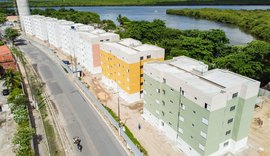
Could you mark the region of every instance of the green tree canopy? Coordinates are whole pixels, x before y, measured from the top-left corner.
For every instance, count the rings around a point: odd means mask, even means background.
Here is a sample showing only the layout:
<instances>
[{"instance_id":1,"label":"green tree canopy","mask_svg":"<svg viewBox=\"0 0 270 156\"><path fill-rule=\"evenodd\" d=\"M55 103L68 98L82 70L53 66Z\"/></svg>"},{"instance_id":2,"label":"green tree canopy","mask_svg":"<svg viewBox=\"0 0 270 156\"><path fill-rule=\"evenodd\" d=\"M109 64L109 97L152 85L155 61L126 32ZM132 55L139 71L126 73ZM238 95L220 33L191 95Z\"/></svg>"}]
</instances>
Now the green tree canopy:
<instances>
[{"instance_id":1,"label":"green tree canopy","mask_svg":"<svg viewBox=\"0 0 270 156\"><path fill-rule=\"evenodd\" d=\"M11 40L13 44L15 40L20 34L19 31L16 29L11 28L7 28L6 30L5 28L5 36L4 37L8 39L10 42Z\"/></svg>"},{"instance_id":2,"label":"green tree canopy","mask_svg":"<svg viewBox=\"0 0 270 156\"><path fill-rule=\"evenodd\" d=\"M5 81L4 85L7 86L8 89L12 89L17 88L21 85L21 77L19 72L18 71L14 71L10 69L7 69L5 72L4 78L5 76Z\"/></svg>"}]
</instances>

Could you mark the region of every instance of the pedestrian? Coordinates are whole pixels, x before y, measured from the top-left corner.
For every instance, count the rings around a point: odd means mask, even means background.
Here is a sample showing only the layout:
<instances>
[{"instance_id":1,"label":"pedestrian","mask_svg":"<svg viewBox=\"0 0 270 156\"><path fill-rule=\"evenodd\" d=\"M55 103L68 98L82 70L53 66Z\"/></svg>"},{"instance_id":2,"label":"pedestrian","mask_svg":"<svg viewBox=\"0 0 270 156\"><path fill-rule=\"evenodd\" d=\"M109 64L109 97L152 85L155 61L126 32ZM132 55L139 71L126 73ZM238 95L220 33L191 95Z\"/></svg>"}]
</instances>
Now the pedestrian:
<instances>
[{"instance_id":1,"label":"pedestrian","mask_svg":"<svg viewBox=\"0 0 270 156\"><path fill-rule=\"evenodd\" d=\"M140 131L141 127L140 122L138 125L138 128Z\"/></svg>"}]
</instances>

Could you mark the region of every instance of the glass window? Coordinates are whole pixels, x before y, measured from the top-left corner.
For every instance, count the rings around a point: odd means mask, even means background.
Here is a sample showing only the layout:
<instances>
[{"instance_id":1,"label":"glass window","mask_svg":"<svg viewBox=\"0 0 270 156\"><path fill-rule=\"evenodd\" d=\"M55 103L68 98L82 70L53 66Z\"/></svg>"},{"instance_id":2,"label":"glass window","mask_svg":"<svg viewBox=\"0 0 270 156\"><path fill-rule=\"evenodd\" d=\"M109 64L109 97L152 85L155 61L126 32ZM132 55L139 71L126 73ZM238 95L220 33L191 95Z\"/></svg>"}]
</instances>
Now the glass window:
<instances>
[{"instance_id":1,"label":"glass window","mask_svg":"<svg viewBox=\"0 0 270 156\"><path fill-rule=\"evenodd\" d=\"M231 111L235 110L235 106L231 106L233 107L230 107L230 111Z\"/></svg>"},{"instance_id":2,"label":"glass window","mask_svg":"<svg viewBox=\"0 0 270 156\"><path fill-rule=\"evenodd\" d=\"M229 131L226 131L226 135L230 134L231 132L231 130L227 130Z\"/></svg>"},{"instance_id":3,"label":"glass window","mask_svg":"<svg viewBox=\"0 0 270 156\"><path fill-rule=\"evenodd\" d=\"M150 59L151 57L151 55L147 55L147 59Z\"/></svg>"},{"instance_id":4,"label":"glass window","mask_svg":"<svg viewBox=\"0 0 270 156\"><path fill-rule=\"evenodd\" d=\"M233 118L232 118L228 120L228 124L232 122L233 122Z\"/></svg>"},{"instance_id":5,"label":"glass window","mask_svg":"<svg viewBox=\"0 0 270 156\"><path fill-rule=\"evenodd\" d=\"M234 98L238 97L238 91L236 94L235 92L232 96L232 98Z\"/></svg>"}]
</instances>

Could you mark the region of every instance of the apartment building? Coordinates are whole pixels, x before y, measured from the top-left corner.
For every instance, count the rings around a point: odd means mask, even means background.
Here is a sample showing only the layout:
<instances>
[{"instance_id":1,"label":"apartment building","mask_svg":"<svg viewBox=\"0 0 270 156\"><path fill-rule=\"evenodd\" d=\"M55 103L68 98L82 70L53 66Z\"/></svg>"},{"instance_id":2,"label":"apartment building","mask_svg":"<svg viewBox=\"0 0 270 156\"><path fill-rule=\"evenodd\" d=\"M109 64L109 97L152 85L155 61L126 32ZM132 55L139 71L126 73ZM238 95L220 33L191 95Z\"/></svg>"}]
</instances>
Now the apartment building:
<instances>
[{"instance_id":1,"label":"apartment building","mask_svg":"<svg viewBox=\"0 0 270 156\"><path fill-rule=\"evenodd\" d=\"M56 44L56 40L57 40L56 36L57 32L56 29L56 25L57 19L55 18L47 18L45 22L46 28L47 28L48 42L51 46L55 46Z\"/></svg>"},{"instance_id":2,"label":"apartment building","mask_svg":"<svg viewBox=\"0 0 270 156\"><path fill-rule=\"evenodd\" d=\"M60 51L60 49L64 52L69 48L68 45L69 41L68 37L69 37L68 33L70 32L71 26L75 24L74 22L63 20L58 20L56 23L56 29L55 27L56 33L55 32L56 38L56 42L55 47L59 49Z\"/></svg>"},{"instance_id":3,"label":"apartment building","mask_svg":"<svg viewBox=\"0 0 270 156\"><path fill-rule=\"evenodd\" d=\"M120 97L121 97L126 101L130 103L140 100L143 92L143 83L144 63L148 62L159 61L164 61L164 49L153 45L146 44L142 44L140 41L128 38L130 39L124 39L118 42L103 42L101 45L101 57L102 79L103 83L110 88L114 89L118 92Z\"/></svg>"},{"instance_id":4,"label":"apartment building","mask_svg":"<svg viewBox=\"0 0 270 156\"><path fill-rule=\"evenodd\" d=\"M260 82L234 73L226 70L216 69L208 70L208 66L202 62L187 57L181 56L169 61L158 63L147 63L144 67L144 111L143 115L145 119L165 132L168 137L176 142L182 151L189 155L195 156L204 155L222 155L228 152L234 153L246 146L254 107L258 93Z\"/></svg>"},{"instance_id":5,"label":"apartment building","mask_svg":"<svg viewBox=\"0 0 270 156\"><path fill-rule=\"evenodd\" d=\"M33 35L32 25L31 20L31 16L23 16L23 20L22 18L23 23L22 23L24 26L24 30L27 35Z\"/></svg>"}]
</instances>

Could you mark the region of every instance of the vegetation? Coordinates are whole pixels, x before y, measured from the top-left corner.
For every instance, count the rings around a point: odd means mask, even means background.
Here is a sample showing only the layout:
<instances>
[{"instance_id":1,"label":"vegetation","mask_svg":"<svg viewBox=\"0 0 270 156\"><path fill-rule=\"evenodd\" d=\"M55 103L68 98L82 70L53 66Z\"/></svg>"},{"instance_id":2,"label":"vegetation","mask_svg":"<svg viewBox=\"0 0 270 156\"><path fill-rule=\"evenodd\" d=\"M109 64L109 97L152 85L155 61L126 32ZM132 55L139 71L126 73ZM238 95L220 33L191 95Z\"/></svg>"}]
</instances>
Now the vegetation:
<instances>
[{"instance_id":1,"label":"vegetation","mask_svg":"<svg viewBox=\"0 0 270 156\"><path fill-rule=\"evenodd\" d=\"M30 4L30 6L39 6L37 7L44 6L108 6L131 5L212 5L217 4L215 5L226 4L247 4L245 5L252 4L262 4L260 5L266 4L270 4L270 2L266 0L124 0L126 1L120 0L101 0L103 1L97 0L29 0ZM13 4L11 0L8 2L0 2L0 7L12 7L14 3Z\"/></svg>"},{"instance_id":2,"label":"vegetation","mask_svg":"<svg viewBox=\"0 0 270 156\"><path fill-rule=\"evenodd\" d=\"M209 8L205 8L203 9L191 9L171 10L167 10L168 15L169 14L173 14L180 15L189 16L197 18L201 18L214 21L236 25L248 32L254 35L258 38L268 42L270 42L270 11L268 10L225 10Z\"/></svg>"},{"instance_id":3,"label":"vegetation","mask_svg":"<svg viewBox=\"0 0 270 156\"><path fill-rule=\"evenodd\" d=\"M122 38L126 38L130 37L141 41L144 43L150 43L165 48L165 56L167 60L177 56L184 55L204 62L209 65L210 68L219 68L228 69L239 74L259 80L264 85L270 81L270 76L266 76L270 74L270 44L263 41L254 41L244 46L236 46L228 45L229 41L225 34L222 30L217 30L215 29L207 31L191 30L181 30L169 28L166 27L164 22L160 20L154 20L153 22L143 21L130 21L123 25L124 30L118 32Z\"/></svg>"},{"instance_id":4,"label":"vegetation","mask_svg":"<svg viewBox=\"0 0 270 156\"><path fill-rule=\"evenodd\" d=\"M17 130L13 138L13 143L15 146L15 151L16 155L21 156L27 155L28 156L33 156L34 154L33 150L31 148L30 142L34 133L34 129L30 128L29 126L30 126L27 108L26 106L27 100L26 96L23 94L20 84L21 79L20 77L20 73L10 70L8 70L5 74L5 81L10 83L5 83L10 85L9 89L11 92L8 97L8 102L11 103L11 107L15 122L18 124Z\"/></svg>"},{"instance_id":5,"label":"vegetation","mask_svg":"<svg viewBox=\"0 0 270 156\"><path fill-rule=\"evenodd\" d=\"M50 122L50 120L48 117L47 107L42 92L43 86L42 82L40 82L37 75L33 72L32 65L28 63L21 51L17 50L16 48L12 48L13 53L22 63L26 72L26 77L29 83L29 85L33 98L38 105L38 110L40 111L46 135L46 139L48 140L48 143L50 155L59 155L59 156L63 155L64 151L58 149L60 148L58 144L57 145L56 134L53 126ZM14 95L11 93L8 98L8 100L14 99L12 98L15 97L11 95ZM16 91L18 95L20 91L14 89L14 93ZM20 99L16 98L16 100L21 101L24 99Z\"/></svg>"},{"instance_id":6,"label":"vegetation","mask_svg":"<svg viewBox=\"0 0 270 156\"><path fill-rule=\"evenodd\" d=\"M6 20L6 15L4 13L0 13L0 24L4 23Z\"/></svg>"},{"instance_id":7,"label":"vegetation","mask_svg":"<svg viewBox=\"0 0 270 156\"><path fill-rule=\"evenodd\" d=\"M14 43L15 39L20 35L19 31L16 29L11 28L7 28L6 30L5 28L5 36L4 37L13 43Z\"/></svg>"},{"instance_id":8,"label":"vegetation","mask_svg":"<svg viewBox=\"0 0 270 156\"><path fill-rule=\"evenodd\" d=\"M53 9L49 8L44 10L39 9L35 9L31 11L31 14L37 14L45 16L47 16L59 19L63 19L71 21L78 23L88 24L92 24L97 23L97 24L101 23L100 18L101 17L97 14L92 12L83 12L75 11L74 9L70 9L68 10L64 8L62 8L58 10Z\"/></svg>"},{"instance_id":9,"label":"vegetation","mask_svg":"<svg viewBox=\"0 0 270 156\"><path fill-rule=\"evenodd\" d=\"M133 134L126 125L120 125L125 127L125 132L126 134L130 139L137 147L144 155L148 155L148 154L146 150L134 136ZM103 106L111 115L118 123L119 121L119 119L115 113L108 107L104 105Z\"/></svg>"},{"instance_id":10,"label":"vegetation","mask_svg":"<svg viewBox=\"0 0 270 156\"><path fill-rule=\"evenodd\" d=\"M5 81L4 85L9 89L14 89L18 88L21 84L21 77L19 72L18 71L14 71L10 69L6 69L5 72Z\"/></svg>"}]
</instances>

